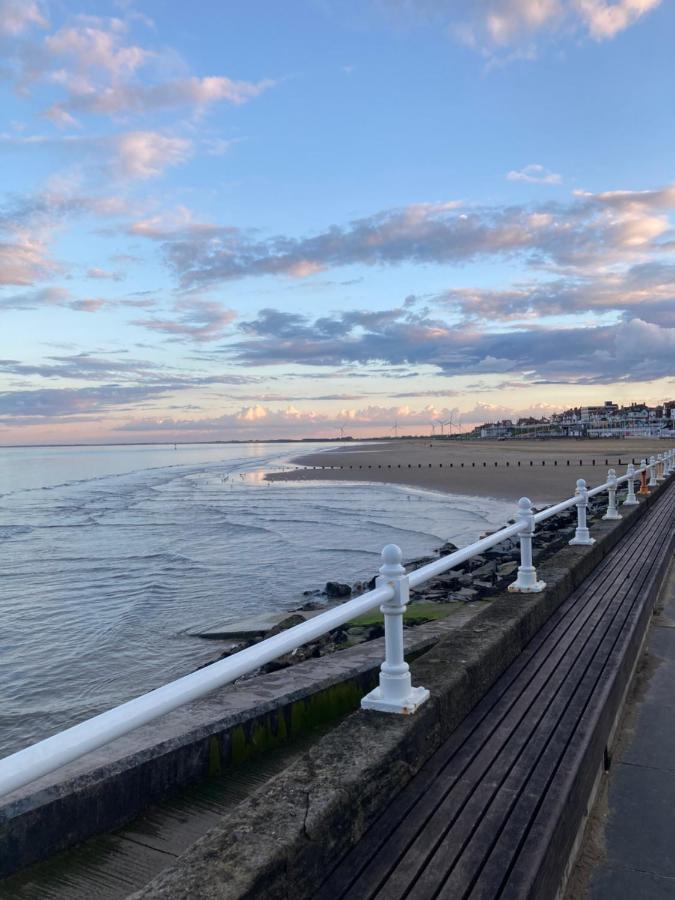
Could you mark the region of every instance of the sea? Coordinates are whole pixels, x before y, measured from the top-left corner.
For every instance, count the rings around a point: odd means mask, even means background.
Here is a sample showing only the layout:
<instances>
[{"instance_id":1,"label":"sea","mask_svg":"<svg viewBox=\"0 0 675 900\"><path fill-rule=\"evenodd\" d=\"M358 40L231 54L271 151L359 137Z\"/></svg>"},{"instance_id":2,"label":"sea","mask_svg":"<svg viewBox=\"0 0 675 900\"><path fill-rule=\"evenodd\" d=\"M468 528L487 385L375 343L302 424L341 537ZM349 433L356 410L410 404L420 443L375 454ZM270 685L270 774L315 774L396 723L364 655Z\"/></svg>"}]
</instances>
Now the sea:
<instances>
[{"instance_id":1,"label":"sea","mask_svg":"<svg viewBox=\"0 0 675 900\"><path fill-rule=\"evenodd\" d=\"M217 657L224 647L191 632L267 612L293 610L306 600L302 592L322 589L330 579L349 583L376 575L383 544L399 543L407 560L430 553L447 539L462 547L487 529L502 525L514 511L505 501L439 493L394 485L339 482L268 482L264 473L292 469L291 459L303 452L335 446L255 443L0 448L0 757L193 670Z\"/></svg>"}]
</instances>

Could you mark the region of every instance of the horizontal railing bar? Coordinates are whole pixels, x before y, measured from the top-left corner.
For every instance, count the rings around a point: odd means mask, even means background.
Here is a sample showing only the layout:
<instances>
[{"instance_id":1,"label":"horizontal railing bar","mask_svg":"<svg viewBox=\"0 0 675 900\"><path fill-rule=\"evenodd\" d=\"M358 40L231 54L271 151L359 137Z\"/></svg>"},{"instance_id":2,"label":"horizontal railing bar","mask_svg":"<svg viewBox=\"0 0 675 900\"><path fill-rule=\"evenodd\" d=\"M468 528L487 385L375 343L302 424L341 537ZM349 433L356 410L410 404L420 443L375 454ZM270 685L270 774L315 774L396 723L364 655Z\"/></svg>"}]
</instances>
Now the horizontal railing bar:
<instances>
[{"instance_id":1,"label":"horizontal railing bar","mask_svg":"<svg viewBox=\"0 0 675 900\"><path fill-rule=\"evenodd\" d=\"M409 576L409 583L411 588L416 587L428 580L447 571L457 565L488 549L501 543L508 538L517 534L528 526L523 522L518 522L512 525L507 526L491 535L465 547L411 572Z\"/></svg>"},{"instance_id":2,"label":"horizontal railing bar","mask_svg":"<svg viewBox=\"0 0 675 900\"><path fill-rule=\"evenodd\" d=\"M576 498L572 497L553 506L546 508L533 515L535 523L543 521L575 505L576 503Z\"/></svg>"},{"instance_id":3,"label":"horizontal railing bar","mask_svg":"<svg viewBox=\"0 0 675 900\"><path fill-rule=\"evenodd\" d=\"M314 639L356 617L393 598L394 589L385 584L254 645L80 723L0 760L0 796L18 788L57 769L145 724L242 676Z\"/></svg>"}]
</instances>

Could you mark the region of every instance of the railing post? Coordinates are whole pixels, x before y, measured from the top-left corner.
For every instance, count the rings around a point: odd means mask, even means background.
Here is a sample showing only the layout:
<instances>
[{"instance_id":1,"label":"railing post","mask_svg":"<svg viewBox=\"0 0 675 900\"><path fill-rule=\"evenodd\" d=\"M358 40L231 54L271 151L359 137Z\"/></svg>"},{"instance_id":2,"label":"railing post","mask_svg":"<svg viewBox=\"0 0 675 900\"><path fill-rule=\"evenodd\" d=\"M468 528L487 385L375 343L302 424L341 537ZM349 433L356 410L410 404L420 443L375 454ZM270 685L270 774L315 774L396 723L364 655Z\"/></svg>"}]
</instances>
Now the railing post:
<instances>
[{"instance_id":1,"label":"railing post","mask_svg":"<svg viewBox=\"0 0 675 900\"><path fill-rule=\"evenodd\" d=\"M640 495L649 495L650 493L647 477L647 460L642 458L640 466L641 470L640 475L640 487L638 493Z\"/></svg>"},{"instance_id":2,"label":"railing post","mask_svg":"<svg viewBox=\"0 0 675 900\"><path fill-rule=\"evenodd\" d=\"M627 475L629 476L627 482L628 490L626 498L624 500L622 505L627 506L625 505L631 506L640 504L635 495L634 483L635 473L635 466L630 462L627 467Z\"/></svg>"},{"instance_id":3,"label":"railing post","mask_svg":"<svg viewBox=\"0 0 675 900\"><path fill-rule=\"evenodd\" d=\"M568 542L571 545L590 545L595 543L595 539L591 538L589 530L586 523L586 517L588 502L588 493L585 479L582 478L577 480L575 493L577 510L577 525L574 538Z\"/></svg>"},{"instance_id":4,"label":"railing post","mask_svg":"<svg viewBox=\"0 0 675 900\"><path fill-rule=\"evenodd\" d=\"M648 484L650 488L658 486L656 478L656 460L654 455L651 455L649 461L649 472L650 476Z\"/></svg>"},{"instance_id":5,"label":"railing post","mask_svg":"<svg viewBox=\"0 0 675 900\"><path fill-rule=\"evenodd\" d=\"M672 473L673 469L673 449L666 451L666 462L665 473L668 477Z\"/></svg>"},{"instance_id":6,"label":"railing post","mask_svg":"<svg viewBox=\"0 0 675 900\"><path fill-rule=\"evenodd\" d=\"M665 472L665 461L663 453L659 453L657 457L657 472L656 479L659 484L664 481L666 477Z\"/></svg>"},{"instance_id":7,"label":"railing post","mask_svg":"<svg viewBox=\"0 0 675 900\"><path fill-rule=\"evenodd\" d=\"M670 461L671 463L671 450L666 450L663 455L664 463L663 473L664 477L668 477L671 472Z\"/></svg>"},{"instance_id":8,"label":"railing post","mask_svg":"<svg viewBox=\"0 0 675 900\"><path fill-rule=\"evenodd\" d=\"M534 515L532 511L532 504L529 498L523 497L518 501L518 519L527 522L527 528L519 533L521 559L516 581L508 586L508 592L522 592L531 593L543 591L546 586L545 582L537 580L536 569L533 565L532 542L535 529Z\"/></svg>"},{"instance_id":9,"label":"railing post","mask_svg":"<svg viewBox=\"0 0 675 900\"><path fill-rule=\"evenodd\" d=\"M617 481L616 471L612 468L608 470L608 508L602 520L618 520L622 518L617 509L616 503Z\"/></svg>"},{"instance_id":10,"label":"railing post","mask_svg":"<svg viewBox=\"0 0 675 900\"><path fill-rule=\"evenodd\" d=\"M361 699L361 708L393 713L408 714L415 712L417 708L429 698L429 691L422 687L412 688L409 667L404 658L403 633L403 617L409 597L409 580L405 569L402 565L402 552L398 546L391 544L384 547L382 554L383 564L376 582L377 587L391 585L394 589L394 596L391 601L385 602L380 608L384 615L385 629L385 658L380 671L379 686Z\"/></svg>"}]
</instances>

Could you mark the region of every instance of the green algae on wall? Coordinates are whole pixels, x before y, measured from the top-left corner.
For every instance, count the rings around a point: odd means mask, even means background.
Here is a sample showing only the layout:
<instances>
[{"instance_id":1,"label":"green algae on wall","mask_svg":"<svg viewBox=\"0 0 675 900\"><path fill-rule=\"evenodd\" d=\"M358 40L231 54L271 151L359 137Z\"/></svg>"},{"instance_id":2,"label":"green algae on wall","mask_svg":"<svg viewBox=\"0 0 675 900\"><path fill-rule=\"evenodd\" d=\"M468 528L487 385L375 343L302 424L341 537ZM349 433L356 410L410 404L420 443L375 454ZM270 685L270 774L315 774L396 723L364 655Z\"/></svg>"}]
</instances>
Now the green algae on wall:
<instances>
[{"instance_id":1,"label":"green algae on wall","mask_svg":"<svg viewBox=\"0 0 675 900\"><path fill-rule=\"evenodd\" d=\"M279 710L274 710L252 721L235 726L227 735L222 735L223 743L230 744L224 754L228 762L235 765L255 758L291 739L316 727L330 723L357 709L364 694L373 688L378 682L378 670L357 678L335 684L328 688L294 702ZM219 774L222 770L221 757L218 746L218 738L212 738L216 746L209 744L209 775Z\"/></svg>"}]
</instances>

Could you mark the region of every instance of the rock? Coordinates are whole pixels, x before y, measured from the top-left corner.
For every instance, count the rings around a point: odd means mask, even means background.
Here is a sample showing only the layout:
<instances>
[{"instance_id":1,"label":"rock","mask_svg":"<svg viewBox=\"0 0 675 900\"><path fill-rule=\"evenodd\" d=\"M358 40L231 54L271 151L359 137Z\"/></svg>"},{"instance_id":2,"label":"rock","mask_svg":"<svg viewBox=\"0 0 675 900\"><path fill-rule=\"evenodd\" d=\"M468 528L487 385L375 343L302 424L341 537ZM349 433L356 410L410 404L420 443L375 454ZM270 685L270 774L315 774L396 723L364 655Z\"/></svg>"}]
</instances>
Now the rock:
<instances>
[{"instance_id":1,"label":"rock","mask_svg":"<svg viewBox=\"0 0 675 900\"><path fill-rule=\"evenodd\" d=\"M306 603L301 606L298 611L315 611L320 610L325 608L325 603L318 600L314 600Z\"/></svg>"},{"instance_id":2,"label":"rock","mask_svg":"<svg viewBox=\"0 0 675 900\"><path fill-rule=\"evenodd\" d=\"M307 597L312 597L321 596L321 592L317 589L313 589L315 590L306 590L302 592L302 596Z\"/></svg>"},{"instance_id":3,"label":"rock","mask_svg":"<svg viewBox=\"0 0 675 900\"><path fill-rule=\"evenodd\" d=\"M466 602L470 602L479 598L479 591L473 588L464 587L456 591L451 595L451 599Z\"/></svg>"},{"instance_id":4,"label":"rock","mask_svg":"<svg viewBox=\"0 0 675 900\"><path fill-rule=\"evenodd\" d=\"M481 593L492 591L494 587L493 581L478 580L474 579L472 587L476 589Z\"/></svg>"},{"instance_id":5,"label":"rock","mask_svg":"<svg viewBox=\"0 0 675 900\"><path fill-rule=\"evenodd\" d=\"M479 555L474 557L467 561L469 571L473 572L477 570L486 564L486 560L484 556Z\"/></svg>"},{"instance_id":6,"label":"rock","mask_svg":"<svg viewBox=\"0 0 675 900\"><path fill-rule=\"evenodd\" d=\"M305 619L304 617L298 614L292 614L284 619L264 634L265 638L273 636L282 632L296 625L304 623Z\"/></svg>"},{"instance_id":7,"label":"rock","mask_svg":"<svg viewBox=\"0 0 675 900\"><path fill-rule=\"evenodd\" d=\"M350 585L337 582L327 582L325 588L325 593L328 598L331 599L347 597L351 596L352 590Z\"/></svg>"},{"instance_id":8,"label":"rock","mask_svg":"<svg viewBox=\"0 0 675 900\"><path fill-rule=\"evenodd\" d=\"M454 543L448 541L436 549L437 553L442 556L447 555L459 549Z\"/></svg>"},{"instance_id":9,"label":"rock","mask_svg":"<svg viewBox=\"0 0 675 900\"><path fill-rule=\"evenodd\" d=\"M497 567L497 564L495 560L489 560L489 561L471 570L471 574L474 579L493 575Z\"/></svg>"},{"instance_id":10,"label":"rock","mask_svg":"<svg viewBox=\"0 0 675 900\"><path fill-rule=\"evenodd\" d=\"M373 640L384 636L384 629L383 625L378 624L369 627L367 640Z\"/></svg>"},{"instance_id":11,"label":"rock","mask_svg":"<svg viewBox=\"0 0 675 900\"><path fill-rule=\"evenodd\" d=\"M497 574L500 578L505 578L514 574L517 570L519 566L518 562L514 561L509 561L498 565L496 570Z\"/></svg>"}]
</instances>

